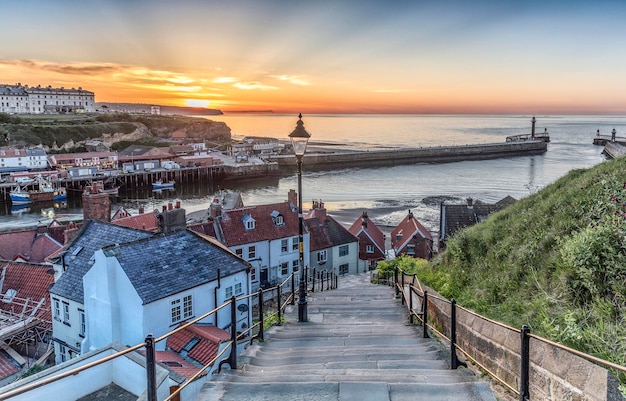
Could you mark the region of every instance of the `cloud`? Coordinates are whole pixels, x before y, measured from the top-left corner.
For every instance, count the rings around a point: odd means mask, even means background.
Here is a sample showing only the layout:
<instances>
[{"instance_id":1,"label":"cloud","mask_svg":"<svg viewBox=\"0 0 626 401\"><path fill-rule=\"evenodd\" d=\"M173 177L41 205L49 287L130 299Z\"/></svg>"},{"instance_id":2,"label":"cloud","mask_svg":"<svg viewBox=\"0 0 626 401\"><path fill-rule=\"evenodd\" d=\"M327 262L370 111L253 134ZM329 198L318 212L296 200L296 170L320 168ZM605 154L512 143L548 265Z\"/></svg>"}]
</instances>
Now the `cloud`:
<instances>
[{"instance_id":1,"label":"cloud","mask_svg":"<svg viewBox=\"0 0 626 401\"><path fill-rule=\"evenodd\" d=\"M0 65L30 69L42 70L67 75L95 75L110 74L122 70L126 67L117 64L107 63L102 64L92 63L72 63L68 64L45 62L37 60L0 60Z\"/></svg>"},{"instance_id":2,"label":"cloud","mask_svg":"<svg viewBox=\"0 0 626 401\"><path fill-rule=\"evenodd\" d=\"M295 85L303 86L307 86L311 85L311 83L307 81L300 76L294 75L295 76L285 75L274 75L270 76L281 81L285 81Z\"/></svg>"},{"instance_id":3,"label":"cloud","mask_svg":"<svg viewBox=\"0 0 626 401\"><path fill-rule=\"evenodd\" d=\"M233 85L235 87L239 89L246 90L275 90L280 89L274 86L268 85L267 85L257 81L252 81L254 82L238 82Z\"/></svg>"}]
</instances>

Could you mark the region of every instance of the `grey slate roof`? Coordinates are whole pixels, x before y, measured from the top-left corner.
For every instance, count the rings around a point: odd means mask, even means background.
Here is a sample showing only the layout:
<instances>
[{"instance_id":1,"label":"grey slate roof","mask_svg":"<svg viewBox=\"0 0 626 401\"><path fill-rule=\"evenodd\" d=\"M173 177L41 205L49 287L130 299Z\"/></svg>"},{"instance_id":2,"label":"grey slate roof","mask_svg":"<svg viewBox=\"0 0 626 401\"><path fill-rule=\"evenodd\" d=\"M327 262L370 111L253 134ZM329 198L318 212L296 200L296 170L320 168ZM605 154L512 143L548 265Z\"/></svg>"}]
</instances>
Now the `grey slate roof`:
<instances>
[{"instance_id":1,"label":"grey slate roof","mask_svg":"<svg viewBox=\"0 0 626 401\"><path fill-rule=\"evenodd\" d=\"M249 265L215 240L207 238L188 230L184 230L167 235L159 234L152 237L118 246L112 246L105 249L105 254L116 256L122 268L144 304L150 303L177 293L217 280L217 272L219 268L222 277L245 271Z\"/></svg>"},{"instance_id":2,"label":"grey slate roof","mask_svg":"<svg viewBox=\"0 0 626 401\"><path fill-rule=\"evenodd\" d=\"M441 204L440 227L440 241L445 241L457 231L463 228L474 225L486 219L492 214L499 211L512 204L516 201L513 197L508 196L494 204L486 204L479 201L475 202L471 207L466 204L456 205Z\"/></svg>"},{"instance_id":3,"label":"grey slate roof","mask_svg":"<svg viewBox=\"0 0 626 401\"><path fill-rule=\"evenodd\" d=\"M112 244L129 242L153 236L151 232L129 228L95 220L85 222L73 240L66 245L66 251L56 263L61 264L65 263L66 270L50 290L51 294L66 298L80 303L84 303L83 277L92 265L90 261L95 251Z\"/></svg>"}]
</instances>

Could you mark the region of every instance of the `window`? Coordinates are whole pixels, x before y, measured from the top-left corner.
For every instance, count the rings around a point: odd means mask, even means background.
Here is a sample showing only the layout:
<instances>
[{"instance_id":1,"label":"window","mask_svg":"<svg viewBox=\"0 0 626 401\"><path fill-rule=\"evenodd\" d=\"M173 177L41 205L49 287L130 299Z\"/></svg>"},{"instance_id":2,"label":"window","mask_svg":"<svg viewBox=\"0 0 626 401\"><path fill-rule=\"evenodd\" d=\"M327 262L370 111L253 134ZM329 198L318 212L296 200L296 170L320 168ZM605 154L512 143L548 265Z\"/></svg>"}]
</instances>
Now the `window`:
<instances>
[{"instance_id":1,"label":"window","mask_svg":"<svg viewBox=\"0 0 626 401\"><path fill-rule=\"evenodd\" d=\"M181 321L181 299L171 300L171 323L173 324Z\"/></svg>"},{"instance_id":2,"label":"window","mask_svg":"<svg viewBox=\"0 0 626 401\"><path fill-rule=\"evenodd\" d=\"M285 224L283 215L281 215L278 211L274 210L271 214L272 220L276 226L282 226Z\"/></svg>"},{"instance_id":3,"label":"window","mask_svg":"<svg viewBox=\"0 0 626 401\"><path fill-rule=\"evenodd\" d=\"M174 324L193 316L193 304L192 295L187 295L182 298L171 300L171 323Z\"/></svg>"},{"instance_id":4,"label":"window","mask_svg":"<svg viewBox=\"0 0 626 401\"><path fill-rule=\"evenodd\" d=\"M241 295L243 293L242 288L242 283L236 283L234 287L234 290L236 295Z\"/></svg>"},{"instance_id":5,"label":"window","mask_svg":"<svg viewBox=\"0 0 626 401\"><path fill-rule=\"evenodd\" d=\"M248 249L248 259L252 259L256 258L256 247L254 246L250 246Z\"/></svg>"},{"instance_id":6,"label":"window","mask_svg":"<svg viewBox=\"0 0 626 401\"><path fill-rule=\"evenodd\" d=\"M415 245L411 244L407 246L407 254L410 255L415 255Z\"/></svg>"},{"instance_id":7,"label":"window","mask_svg":"<svg viewBox=\"0 0 626 401\"><path fill-rule=\"evenodd\" d=\"M293 237L292 240L292 250L296 251L297 250L299 249L299 237Z\"/></svg>"},{"instance_id":8,"label":"window","mask_svg":"<svg viewBox=\"0 0 626 401\"><path fill-rule=\"evenodd\" d=\"M54 307L54 319L60 321L61 319L60 301L57 299L53 299Z\"/></svg>"},{"instance_id":9,"label":"window","mask_svg":"<svg viewBox=\"0 0 626 401\"><path fill-rule=\"evenodd\" d=\"M252 217L252 216L246 214L245 216L244 214L243 220L244 226L246 230L253 230L255 227L255 221Z\"/></svg>"},{"instance_id":10,"label":"window","mask_svg":"<svg viewBox=\"0 0 626 401\"><path fill-rule=\"evenodd\" d=\"M225 287L225 300L230 300L230 299L233 295L233 287L231 286L227 286L229 287Z\"/></svg>"},{"instance_id":11,"label":"window","mask_svg":"<svg viewBox=\"0 0 626 401\"><path fill-rule=\"evenodd\" d=\"M292 270L293 272L297 272L299 269L299 259L296 259L292 261Z\"/></svg>"},{"instance_id":12,"label":"window","mask_svg":"<svg viewBox=\"0 0 626 401\"><path fill-rule=\"evenodd\" d=\"M374 253L374 246L370 244L369 244L367 245L366 246L366 252L369 253Z\"/></svg>"},{"instance_id":13,"label":"window","mask_svg":"<svg viewBox=\"0 0 626 401\"><path fill-rule=\"evenodd\" d=\"M327 261L327 251L325 250L323 250L318 252L317 257L318 264L320 264L321 265L326 263Z\"/></svg>"},{"instance_id":14,"label":"window","mask_svg":"<svg viewBox=\"0 0 626 401\"><path fill-rule=\"evenodd\" d=\"M185 319L190 317L193 316L193 308L192 297L193 296L189 295L183 298L183 318Z\"/></svg>"},{"instance_id":15,"label":"window","mask_svg":"<svg viewBox=\"0 0 626 401\"><path fill-rule=\"evenodd\" d=\"M84 337L85 337L86 329L86 324L85 313L83 310L79 309L80 329L79 336Z\"/></svg>"},{"instance_id":16,"label":"window","mask_svg":"<svg viewBox=\"0 0 626 401\"><path fill-rule=\"evenodd\" d=\"M347 245L343 245L339 247L339 256L347 256L349 253L349 246Z\"/></svg>"},{"instance_id":17,"label":"window","mask_svg":"<svg viewBox=\"0 0 626 401\"><path fill-rule=\"evenodd\" d=\"M243 249L241 248L237 248L239 249L235 249L235 252L238 257L243 258Z\"/></svg>"},{"instance_id":18,"label":"window","mask_svg":"<svg viewBox=\"0 0 626 401\"><path fill-rule=\"evenodd\" d=\"M63 302L63 322L67 324L69 324L70 318L69 307L69 303Z\"/></svg>"},{"instance_id":19,"label":"window","mask_svg":"<svg viewBox=\"0 0 626 401\"><path fill-rule=\"evenodd\" d=\"M281 268L281 273L282 275L286 275L289 274L288 267L289 266L288 262L284 262L280 264Z\"/></svg>"},{"instance_id":20,"label":"window","mask_svg":"<svg viewBox=\"0 0 626 401\"><path fill-rule=\"evenodd\" d=\"M257 280L256 271L256 267L251 267L250 273L251 281L255 281Z\"/></svg>"},{"instance_id":21,"label":"window","mask_svg":"<svg viewBox=\"0 0 626 401\"><path fill-rule=\"evenodd\" d=\"M281 242L281 253L285 253L288 252L288 239L282 239Z\"/></svg>"},{"instance_id":22,"label":"window","mask_svg":"<svg viewBox=\"0 0 626 401\"><path fill-rule=\"evenodd\" d=\"M64 362L67 360L66 349L65 345L59 344L59 350L61 357L61 361Z\"/></svg>"},{"instance_id":23,"label":"window","mask_svg":"<svg viewBox=\"0 0 626 401\"><path fill-rule=\"evenodd\" d=\"M339 273L340 275L344 275L348 273L349 269L349 265L347 264L343 264L339 266Z\"/></svg>"}]
</instances>

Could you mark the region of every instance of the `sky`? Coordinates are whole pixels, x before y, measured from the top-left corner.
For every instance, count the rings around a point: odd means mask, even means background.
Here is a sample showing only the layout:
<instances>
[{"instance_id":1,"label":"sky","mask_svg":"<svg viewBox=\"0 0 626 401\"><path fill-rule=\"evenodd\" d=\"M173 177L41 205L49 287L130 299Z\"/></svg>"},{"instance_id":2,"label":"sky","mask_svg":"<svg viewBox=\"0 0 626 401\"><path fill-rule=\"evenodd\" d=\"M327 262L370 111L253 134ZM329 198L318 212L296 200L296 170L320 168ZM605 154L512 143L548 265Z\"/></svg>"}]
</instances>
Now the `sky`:
<instances>
[{"instance_id":1,"label":"sky","mask_svg":"<svg viewBox=\"0 0 626 401\"><path fill-rule=\"evenodd\" d=\"M78 87L95 92L96 102L146 103L164 105L206 107L229 112L270 110L276 113L462 113L603 114L626 114L626 1L476 0L415 0L411 1L337 0L1 0L0 84L20 84L32 86Z\"/></svg>"}]
</instances>

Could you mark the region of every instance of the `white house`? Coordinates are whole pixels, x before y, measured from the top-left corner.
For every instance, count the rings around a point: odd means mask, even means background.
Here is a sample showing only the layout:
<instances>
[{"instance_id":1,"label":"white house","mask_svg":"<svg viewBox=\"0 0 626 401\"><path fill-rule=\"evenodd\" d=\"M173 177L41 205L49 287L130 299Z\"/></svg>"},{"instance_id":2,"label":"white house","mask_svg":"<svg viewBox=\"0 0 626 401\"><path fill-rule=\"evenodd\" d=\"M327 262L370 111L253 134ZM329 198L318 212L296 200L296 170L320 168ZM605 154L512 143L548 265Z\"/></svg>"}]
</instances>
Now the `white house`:
<instances>
[{"instance_id":1,"label":"white house","mask_svg":"<svg viewBox=\"0 0 626 401\"><path fill-rule=\"evenodd\" d=\"M142 342L149 332L157 337L162 336L177 328L180 323L194 319L224 303L234 296L248 295L250 291L247 273L248 265L216 241L193 232L184 230L167 235L160 235L124 244L116 244L105 247L95 252L93 264L83 278L87 332L82 350L94 350L112 342L120 342L124 344L136 344ZM217 327L231 330L230 308L222 308L218 313ZM237 331L241 331L251 324L248 313L238 313ZM216 323L215 316L209 316L199 323ZM238 302L247 305L244 311L250 310L249 298ZM156 349L165 349L165 342L156 344Z\"/></svg>"},{"instance_id":2,"label":"white house","mask_svg":"<svg viewBox=\"0 0 626 401\"><path fill-rule=\"evenodd\" d=\"M208 223L189 226L191 230L198 231L211 235L251 265L250 277L253 291L258 290L262 286L278 284L292 273L299 271L299 222L295 191L291 191L289 201L279 203L236 208L227 210L219 209L219 204L211 205L211 212L212 220ZM306 268L309 264L309 232L303 232L303 264Z\"/></svg>"},{"instance_id":3,"label":"white house","mask_svg":"<svg viewBox=\"0 0 626 401\"><path fill-rule=\"evenodd\" d=\"M167 235L153 233L89 219L54 262L59 276L50 291L53 320L53 340L57 364L109 343L136 344L142 342L148 333L158 336L168 333L178 325L213 309L234 295L243 295L249 292L248 265L219 244L198 234L182 231ZM230 328L230 316L227 308L223 308L219 315L205 319L220 328ZM239 314L238 330L250 324L247 314Z\"/></svg>"},{"instance_id":4,"label":"white house","mask_svg":"<svg viewBox=\"0 0 626 401\"><path fill-rule=\"evenodd\" d=\"M4 148L6 149L0 149L0 169L26 169L30 170L45 169L49 166L46 151L40 148L22 149L11 148L13 149Z\"/></svg>"}]
</instances>

